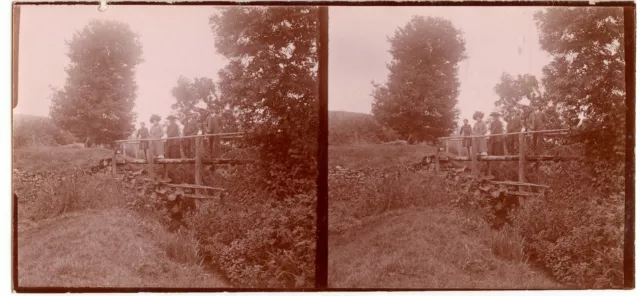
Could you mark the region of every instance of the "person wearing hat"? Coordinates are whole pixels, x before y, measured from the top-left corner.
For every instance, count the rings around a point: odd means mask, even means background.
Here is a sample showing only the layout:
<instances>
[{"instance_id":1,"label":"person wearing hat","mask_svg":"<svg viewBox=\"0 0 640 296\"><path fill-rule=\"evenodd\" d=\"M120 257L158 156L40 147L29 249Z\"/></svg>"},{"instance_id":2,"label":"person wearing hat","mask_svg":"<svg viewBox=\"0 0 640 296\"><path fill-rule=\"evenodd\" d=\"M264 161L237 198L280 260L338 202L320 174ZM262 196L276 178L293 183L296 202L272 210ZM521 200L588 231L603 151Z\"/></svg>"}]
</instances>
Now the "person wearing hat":
<instances>
[{"instance_id":1,"label":"person wearing hat","mask_svg":"<svg viewBox=\"0 0 640 296\"><path fill-rule=\"evenodd\" d=\"M205 123L205 127L207 134L216 134L220 132L220 118L215 110L213 110L206 119ZM209 150L212 158L216 158L219 154L219 138L216 136L208 137L209 141Z\"/></svg>"},{"instance_id":2,"label":"person wearing hat","mask_svg":"<svg viewBox=\"0 0 640 296\"><path fill-rule=\"evenodd\" d=\"M472 138L470 137L472 134L472 129L471 125L468 124L468 121L469 120L465 119L463 120L464 124L460 130L460 135L461 135L465 136L462 141L462 147L466 147L468 151L468 155L471 156L471 152L470 151L472 143Z\"/></svg>"},{"instance_id":3,"label":"person wearing hat","mask_svg":"<svg viewBox=\"0 0 640 296\"><path fill-rule=\"evenodd\" d=\"M149 143L149 148L153 155L157 158L164 158L164 153L163 144L160 139L164 136L163 128L160 124L161 117L155 114L151 116L150 121L152 125L150 129L150 138L154 139Z\"/></svg>"},{"instance_id":4,"label":"person wearing hat","mask_svg":"<svg viewBox=\"0 0 640 296\"><path fill-rule=\"evenodd\" d=\"M523 128L524 119L524 115L518 115L510 117L507 121L507 133L514 133L521 132ZM506 152L512 155L517 155L519 152L519 135L516 134L512 135L507 135L505 140L507 143L507 151Z\"/></svg>"},{"instance_id":5,"label":"person wearing hat","mask_svg":"<svg viewBox=\"0 0 640 296\"><path fill-rule=\"evenodd\" d=\"M543 111L543 106L538 106L538 108L530 113L528 120L528 126L531 131L539 131L544 130L546 121L546 117ZM542 133L533 133L533 144L534 154L538 155L542 154L544 149L543 142L543 137Z\"/></svg>"},{"instance_id":6,"label":"person wearing hat","mask_svg":"<svg viewBox=\"0 0 640 296\"><path fill-rule=\"evenodd\" d=\"M140 122L140 129L138 129L136 134L136 138L140 140L139 149L143 151L145 159L147 159L147 152L149 148L149 142L145 140L149 138L149 131L146 127L144 122Z\"/></svg>"},{"instance_id":7,"label":"person wearing hat","mask_svg":"<svg viewBox=\"0 0 640 296\"><path fill-rule=\"evenodd\" d=\"M166 154L167 158L181 158L180 147L181 139L167 139L167 152ZM171 115L166 118L170 121L167 127L167 137L170 138L176 137L180 137L180 129L176 122L176 116Z\"/></svg>"},{"instance_id":8,"label":"person wearing hat","mask_svg":"<svg viewBox=\"0 0 640 296\"><path fill-rule=\"evenodd\" d=\"M494 118L493 119L490 126L491 140L491 144L490 155L504 155L503 142L504 138L503 137L503 125L500 119L500 114L496 112L492 112L490 115Z\"/></svg>"},{"instance_id":9,"label":"person wearing hat","mask_svg":"<svg viewBox=\"0 0 640 296\"><path fill-rule=\"evenodd\" d=\"M473 118L476 122L473 127L473 136L484 136L487 132L487 124L483 121L484 113L477 111L473 114ZM487 142L486 137L480 137L476 138L475 145L475 149L478 155L487 155Z\"/></svg>"},{"instance_id":10,"label":"person wearing hat","mask_svg":"<svg viewBox=\"0 0 640 296\"><path fill-rule=\"evenodd\" d=\"M197 135L199 130L197 120L194 115L187 115L187 121L183 129L183 135L188 136ZM182 142L183 147L185 155L190 158L193 158L195 154L194 151L195 138L185 138Z\"/></svg>"}]
</instances>

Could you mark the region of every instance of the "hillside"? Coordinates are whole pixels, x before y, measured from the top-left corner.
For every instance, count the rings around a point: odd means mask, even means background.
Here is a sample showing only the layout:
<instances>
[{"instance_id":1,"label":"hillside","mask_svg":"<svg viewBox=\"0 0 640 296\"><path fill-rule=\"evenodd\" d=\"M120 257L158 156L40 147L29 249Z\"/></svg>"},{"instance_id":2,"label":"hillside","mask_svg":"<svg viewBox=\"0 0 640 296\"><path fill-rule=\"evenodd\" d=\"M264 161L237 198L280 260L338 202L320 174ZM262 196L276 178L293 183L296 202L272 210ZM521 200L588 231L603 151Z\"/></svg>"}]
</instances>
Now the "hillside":
<instances>
[{"instance_id":1,"label":"hillside","mask_svg":"<svg viewBox=\"0 0 640 296\"><path fill-rule=\"evenodd\" d=\"M13 114L13 146L14 148L50 146L60 146L74 143L78 140L71 134L54 125L51 119L47 117L21 114Z\"/></svg>"},{"instance_id":2,"label":"hillside","mask_svg":"<svg viewBox=\"0 0 640 296\"><path fill-rule=\"evenodd\" d=\"M399 135L392 130L385 127L375 120L373 116L368 114L342 111L329 111L328 126L329 124L329 145L343 145L356 144L381 143L399 139Z\"/></svg>"},{"instance_id":3,"label":"hillside","mask_svg":"<svg viewBox=\"0 0 640 296\"><path fill-rule=\"evenodd\" d=\"M507 228L500 230L492 229L478 212L459 208L451 202L457 198L456 193L443 184L443 180L429 171L411 171L412 165L420 161L424 155L434 152L435 148L425 145L362 145L330 147L329 202L329 286L333 288L392 288L491 289L501 288L508 289L554 288L561 287L545 273L528 265L522 242L517 234Z\"/></svg>"},{"instance_id":4,"label":"hillside","mask_svg":"<svg viewBox=\"0 0 640 296\"><path fill-rule=\"evenodd\" d=\"M111 151L99 148L77 149L66 147L15 148L13 158L13 189L17 204L18 282L20 287L165 287L214 288L231 286L220 274L207 265L199 247L200 243L193 235L182 231L174 233L169 232L158 214L150 210L149 205L140 204L141 198L133 192L133 186L113 178L110 173L100 171L92 174L90 168L96 166L100 159L111 156Z\"/></svg>"}]
</instances>

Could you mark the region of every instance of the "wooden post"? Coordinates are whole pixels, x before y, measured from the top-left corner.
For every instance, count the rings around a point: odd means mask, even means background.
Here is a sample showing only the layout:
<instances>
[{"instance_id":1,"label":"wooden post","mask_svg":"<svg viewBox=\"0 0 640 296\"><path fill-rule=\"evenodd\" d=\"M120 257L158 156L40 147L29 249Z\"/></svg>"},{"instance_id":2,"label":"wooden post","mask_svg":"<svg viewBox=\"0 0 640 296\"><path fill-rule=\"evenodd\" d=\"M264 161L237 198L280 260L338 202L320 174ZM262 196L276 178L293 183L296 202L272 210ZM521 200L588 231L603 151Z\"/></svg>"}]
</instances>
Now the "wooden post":
<instances>
[{"instance_id":1,"label":"wooden post","mask_svg":"<svg viewBox=\"0 0 640 296\"><path fill-rule=\"evenodd\" d=\"M117 171L117 161L116 163L117 155L117 150L118 144L114 145L113 155L111 163L112 165L112 173L115 178Z\"/></svg>"},{"instance_id":2,"label":"wooden post","mask_svg":"<svg viewBox=\"0 0 640 296\"><path fill-rule=\"evenodd\" d=\"M464 148L462 144L463 140L457 141L458 143L457 147L458 151L458 156L463 156L462 151Z\"/></svg>"},{"instance_id":3,"label":"wooden post","mask_svg":"<svg viewBox=\"0 0 640 296\"><path fill-rule=\"evenodd\" d=\"M147 157L148 167L147 166L148 173L151 179L155 179L154 160L156 147L157 147L156 143L152 141L147 141L149 144L149 148L147 153Z\"/></svg>"},{"instance_id":4,"label":"wooden post","mask_svg":"<svg viewBox=\"0 0 640 296\"><path fill-rule=\"evenodd\" d=\"M202 137L196 137L195 140L195 174L194 172L195 180L195 185L202 185L201 173L202 169ZM200 194L200 190L196 188L196 194Z\"/></svg>"},{"instance_id":5,"label":"wooden post","mask_svg":"<svg viewBox=\"0 0 640 296\"><path fill-rule=\"evenodd\" d=\"M526 142L524 133L518 134L519 138L519 182L525 182L524 170L525 168L526 160L525 155L526 147ZM520 186L519 190L523 192L523 186Z\"/></svg>"},{"instance_id":6,"label":"wooden post","mask_svg":"<svg viewBox=\"0 0 640 296\"><path fill-rule=\"evenodd\" d=\"M439 139L436 143L436 148L435 161L435 165L436 173L439 173L440 171L440 155L439 151L440 145L440 141Z\"/></svg>"},{"instance_id":7,"label":"wooden post","mask_svg":"<svg viewBox=\"0 0 640 296\"><path fill-rule=\"evenodd\" d=\"M472 138L471 152L471 156L470 156L472 163L472 174L477 175L478 175L478 170L477 155L476 146L475 144L477 140L477 138Z\"/></svg>"}]
</instances>

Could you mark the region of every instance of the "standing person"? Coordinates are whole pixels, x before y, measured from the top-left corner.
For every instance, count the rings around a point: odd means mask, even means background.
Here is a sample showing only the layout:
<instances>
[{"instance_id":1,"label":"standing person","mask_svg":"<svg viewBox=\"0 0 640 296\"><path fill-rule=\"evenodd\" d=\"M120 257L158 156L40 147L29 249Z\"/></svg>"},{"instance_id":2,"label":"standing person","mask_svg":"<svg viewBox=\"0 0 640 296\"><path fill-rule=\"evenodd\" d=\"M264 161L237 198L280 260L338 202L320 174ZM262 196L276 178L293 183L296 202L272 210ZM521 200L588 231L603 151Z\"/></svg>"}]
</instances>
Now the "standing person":
<instances>
[{"instance_id":1,"label":"standing person","mask_svg":"<svg viewBox=\"0 0 640 296\"><path fill-rule=\"evenodd\" d=\"M521 116L514 116L509 118L507 124L507 133L512 133L521 132L523 125L522 123L523 121ZM516 155L520 152L518 151L519 147L519 135L508 135L506 139L507 145L507 149L509 154Z\"/></svg>"},{"instance_id":2,"label":"standing person","mask_svg":"<svg viewBox=\"0 0 640 296\"><path fill-rule=\"evenodd\" d=\"M546 122L546 117L543 111L543 107L540 106L530 114L528 120L528 126L531 131L539 131L544 130ZM539 155L543 153L544 148L543 141L543 137L542 133L533 133L533 147L535 155Z\"/></svg>"},{"instance_id":3,"label":"standing person","mask_svg":"<svg viewBox=\"0 0 640 296\"><path fill-rule=\"evenodd\" d=\"M470 158L471 156L470 150L471 148L472 142L472 138L471 138L467 136L471 136L473 131L471 125L468 124L468 119L463 119L464 125L461 127L460 134L461 135L465 136L462 141L462 146L467 148L468 154Z\"/></svg>"},{"instance_id":4,"label":"standing person","mask_svg":"<svg viewBox=\"0 0 640 296\"><path fill-rule=\"evenodd\" d=\"M486 124L483 120L484 115L482 112L476 111L473 116L473 118L476 122L473 127L473 136L482 136L486 134L487 128ZM480 137L476 138L475 145L475 149L479 155L487 155L487 141L486 137Z\"/></svg>"},{"instance_id":5,"label":"standing person","mask_svg":"<svg viewBox=\"0 0 640 296\"><path fill-rule=\"evenodd\" d=\"M150 142L149 147L153 155L157 158L164 158L164 149L161 139L164 135L163 127L160 124L161 117L155 114L151 116L150 121L152 125L150 131L150 138L155 139Z\"/></svg>"},{"instance_id":6,"label":"standing person","mask_svg":"<svg viewBox=\"0 0 640 296\"><path fill-rule=\"evenodd\" d=\"M491 144L490 155L504 155L503 137L503 125L500 119L500 114L496 112L493 112L490 114L493 118L490 126L491 140Z\"/></svg>"},{"instance_id":7,"label":"standing person","mask_svg":"<svg viewBox=\"0 0 640 296\"><path fill-rule=\"evenodd\" d=\"M140 139L139 149L143 151L144 155L144 159L147 159L148 156L147 152L149 148L149 142L145 140L149 138L149 131L146 127L144 122L140 122L140 129L137 130L136 137L139 141Z\"/></svg>"},{"instance_id":8,"label":"standing person","mask_svg":"<svg viewBox=\"0 0 640 296\"><path fill-rule=\"evenodd\" d=\"M207 134L216 134L220 132L220 118L215 110L206 118L205 126ZM216 136L208 137L209 141L209 148L210 154L212 158L216 158L220 153L219 149L220 147L219 142L219 138Z\"/></svg>"},{"instance_id":9,"label":"standing person","mask_svg":"<svg viewBox=\"0 0 640 296\"><path fill-rule=\"evenodd\" d=\"M174 159L181 158L180 147L180 139L167 139L167 158L172 158ZM170 121L167 127L167 137L169 138L176 137L180 137L180 129L176 122L176 116L171 115L166 118Z\"/></svg>"},{"instance_id":10,"label":"standing person","mask_svg":"<svg viewBox=\"0 0 640 296\"><path fill-rule=\"evenodd\" d=\"M184 127L183 132L184 136L190 136L198 134L198 123L196 118L192 115L187 115L186 125ZM195 138L186 138L182 141L184 152L186 157L193 158L195 154L193 150L195 149Z\"/></svg>"}]
</instances>

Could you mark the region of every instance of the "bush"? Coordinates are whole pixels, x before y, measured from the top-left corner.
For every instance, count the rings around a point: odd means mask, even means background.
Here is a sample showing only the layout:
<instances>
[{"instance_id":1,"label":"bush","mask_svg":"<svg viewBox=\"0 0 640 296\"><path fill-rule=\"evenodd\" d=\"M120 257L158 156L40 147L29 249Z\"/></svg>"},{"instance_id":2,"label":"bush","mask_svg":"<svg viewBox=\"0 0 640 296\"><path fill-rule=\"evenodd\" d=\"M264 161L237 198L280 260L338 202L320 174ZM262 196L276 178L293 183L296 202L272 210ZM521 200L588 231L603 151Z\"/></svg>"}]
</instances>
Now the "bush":
<instances>
[{"instance_id":1,"label":"bush","mask_svg":"<svg viewBox=\"0 0 640 296\"><path fill-rule=\"evenodd\" d=\"M547 181L551 186L551 190L543 197L528 200L513 219L516 227L525 240L525 249L560 281L566 284L582 288L620 288L623 282L624 197L622 193L606 195L600 187L594 186L597 182L584 168L576 164L567 164L565 168Z\"/></svg>"},{"instance_id":2,"label":"bush","mask_svg":"<svg viewBox=\"0 0 640 296\"><path fill-rule=\"evenodd\" d=\"M313 287L315 283L315 248L316 244L315 221L316 192L277 197L274 192L263 188L247 187L246 184L255 184L256 175L246 174L239 174L228 183L229 193L222 205L212 202L200 205L195 213L188 216L187 223L201 241L203 253L212 260L233 284L244 287L294 288Z\"/></svg>"}]
</instances>

